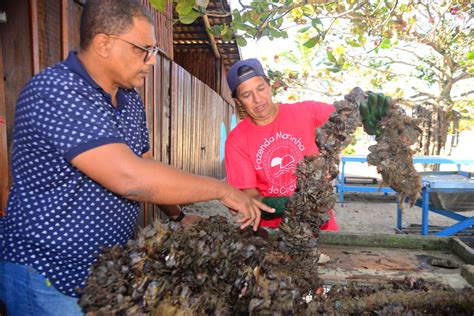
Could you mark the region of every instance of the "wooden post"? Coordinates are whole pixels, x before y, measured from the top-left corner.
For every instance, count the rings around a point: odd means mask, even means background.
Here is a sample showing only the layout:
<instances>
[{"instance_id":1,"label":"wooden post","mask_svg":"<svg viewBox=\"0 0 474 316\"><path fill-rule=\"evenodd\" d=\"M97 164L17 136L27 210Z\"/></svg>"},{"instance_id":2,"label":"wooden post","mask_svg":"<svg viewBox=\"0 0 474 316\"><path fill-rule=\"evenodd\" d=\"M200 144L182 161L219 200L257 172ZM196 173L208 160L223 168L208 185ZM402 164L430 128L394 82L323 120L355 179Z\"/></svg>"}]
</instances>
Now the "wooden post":
<instances>
[{"instance_id":1,"label":"wooden post","mask_svg":"<svg viewBox=\"0 0 474 316\"><path fill-rule=\"evenodd\" d=\"M8 196L9 182L9 178L8 153L7 135L6 112L5 94L4 83L3 55L2 41L0 41L0 216L7 214L5 213L7 202Z\"/></svg>"},{"instance_id":2,"label":"wooden post","mask_svg":"<svg viewBox=\"0 0 474 316\"><path fill-rule=\"evenodd\" d=\"M29 3L30 21L31 39L32 59L33 71L33 75L38 73L40 70L39 42L38 19L38 15L37 0L30 0Z\"/></svg>"},{"instance_id":3,"label":"wooden post","mask_svg":"<svg viewBox=\"0 0 474 316\"><path fill-rule=\"evenodd\" d=\"M69 9L69 0L61 0L61 49L62 59L66 59L68 55L69 51L69 21L68 17Z\"/></svg>"}]
</instances>

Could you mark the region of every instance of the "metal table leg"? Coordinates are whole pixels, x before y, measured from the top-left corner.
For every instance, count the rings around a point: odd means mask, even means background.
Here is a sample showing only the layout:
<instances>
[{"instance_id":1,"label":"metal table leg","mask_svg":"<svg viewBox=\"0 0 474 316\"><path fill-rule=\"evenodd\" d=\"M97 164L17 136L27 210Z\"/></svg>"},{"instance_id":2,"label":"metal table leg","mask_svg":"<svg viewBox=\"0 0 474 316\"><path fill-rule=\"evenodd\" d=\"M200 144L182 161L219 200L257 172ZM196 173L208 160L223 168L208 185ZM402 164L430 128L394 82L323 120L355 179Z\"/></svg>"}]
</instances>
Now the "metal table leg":
<instances>
[{"instance_id":1,"label":"metal table leg","mask_svg":"<svg viewBox=\"0 0 474 316\"><path fill-rule=\"evenodd\" d=\"M429 203L429 193L426 187L423 187L422 190L422 229L421 234L424 235L428 235L428 223Z\"/></svg>"}]
</instances>

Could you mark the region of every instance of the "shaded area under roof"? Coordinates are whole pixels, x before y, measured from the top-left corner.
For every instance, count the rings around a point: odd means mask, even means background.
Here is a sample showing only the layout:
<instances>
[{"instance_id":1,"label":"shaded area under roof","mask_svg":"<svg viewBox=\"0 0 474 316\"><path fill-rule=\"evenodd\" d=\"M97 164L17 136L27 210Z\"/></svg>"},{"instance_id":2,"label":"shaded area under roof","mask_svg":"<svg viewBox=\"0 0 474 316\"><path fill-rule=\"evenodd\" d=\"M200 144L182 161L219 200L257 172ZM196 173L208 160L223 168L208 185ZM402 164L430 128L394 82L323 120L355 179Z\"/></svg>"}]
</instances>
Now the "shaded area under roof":
<instances>
[{"instance_id":1,"label":"shaded area under roof","mask_svg":"<svg viewBox=\"0 0 474 316\"><path fill-rule=\"evenodd\" d=\"M194 23L186 25L178 22L174 24L173 41L174 47L174 51L177 52L193 49L208 49L212 51L212 40L206 29L205 22L205 18L199 17ZM210 26L225 24L230 24L232 20L231 10L227 0L210 0L206 11L213 14L207 16ZM240 52L237 44L234 39L228 42L224 42L219 37L214 37L218 51L225 69L227 70L236 62L240 60Z\"/></svg>"}]
</instances>

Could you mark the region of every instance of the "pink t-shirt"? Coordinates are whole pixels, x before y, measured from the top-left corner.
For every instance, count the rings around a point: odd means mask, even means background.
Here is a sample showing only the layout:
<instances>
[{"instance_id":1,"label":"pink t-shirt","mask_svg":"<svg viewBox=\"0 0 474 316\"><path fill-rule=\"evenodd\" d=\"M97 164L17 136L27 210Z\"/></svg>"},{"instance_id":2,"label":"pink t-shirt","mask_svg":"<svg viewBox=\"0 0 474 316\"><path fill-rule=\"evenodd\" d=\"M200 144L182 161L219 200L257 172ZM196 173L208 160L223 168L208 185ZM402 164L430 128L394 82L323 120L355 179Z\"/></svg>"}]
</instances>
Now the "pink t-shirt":
<instances>
[{"instance_id":1,"label":"pink t-shirt","mask_svg":"<svg viewBox=\"0 0 474 316\"><path fill-rule=\"evenodd\" d=\"M257 188L261 196L290 196L296 189L297 181L294 171L297 164L306 155L318 154L319 151L315 143L316 129L324 124L335 109L332 105L324 103L311 101L305 101L300 103L290 104L281 104L278 115L271 124L261 126L255 125L248 117L244 118L228 135L225 148L225 161L227 182L240 189ZM320 229L339 230L331 210L331 220ZM278 227L282 218L276 218L266 223L262 220L261 226Z\"/></svg>"},{"instance_id":2,"label":"pink t-shirt","mask_svg":"<svg viewBox=\"0 0 474 316\"><path fill-rule=\"evenodd\" d=\"M318 154L319 151L315 143L315 129L323 125L334 110L333 106L325 103L309 101L292 104L281 104L278 115L272 123L262 126L256 125L247 117L240 122L230 133L226 142L225 151L225 161L227 181L238 189L257 188L261 196L290 196L296 188L296 178L294 171L297 164L305 155Z\"/></svg>"}]
</instances>

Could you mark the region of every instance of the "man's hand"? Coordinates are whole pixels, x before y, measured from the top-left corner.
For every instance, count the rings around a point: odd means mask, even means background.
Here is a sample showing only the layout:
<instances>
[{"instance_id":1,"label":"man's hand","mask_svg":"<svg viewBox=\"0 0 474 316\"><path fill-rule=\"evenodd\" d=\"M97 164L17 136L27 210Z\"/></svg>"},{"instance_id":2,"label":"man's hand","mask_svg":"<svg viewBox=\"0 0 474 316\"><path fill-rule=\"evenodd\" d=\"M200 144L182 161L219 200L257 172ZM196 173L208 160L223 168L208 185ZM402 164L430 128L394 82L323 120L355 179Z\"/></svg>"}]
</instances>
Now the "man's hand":
<instances>
[{"instance_id":1,"label":"man's hand","mask_svg":"<svg viewBox=\"0 0 474 316\"><path fill-rule=\"evenodd\" d=\"M360 113L365 132L370 135L380 136L381 132L378 126L379 121L385 116L387 115L389 108L390 98L385 96L381 93L377 93L369 92L367 100L360 103L359 108Z\"/></svg>"},{"instance_id":2,"label":"man's hand","mask_svg":"<svg viewBox=\"0 0 474 316\"><path fill-rule=\"evenodd\" d=\"M265 196L267 197L263 197L262 202L271 207L275 209L275 213L267 213L266 211L262 211L262 213L261 217L264 219L272 219L276 217L282 217L286 208L286 206L289 200L289 197L285 196Z\"/></svg>"},{"instance_id":3,"label":"man's hand","mask_svg":"<svg viewBox=\"0 0 474 316\"><path fill-rule=\"evenodd\" d=\"M257 231L258 229L261 217L261 210L265 211L269 213L273 213L276 211L274 209L241 191L227 184L225 184L227 187L224 195L220 200L223 204L240 215L236 222L240 224L240 228L243 229L250 225L252 225L254 231Z\"/></svg>"}]
</instances>

